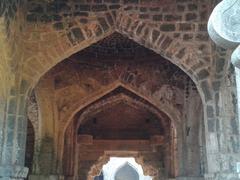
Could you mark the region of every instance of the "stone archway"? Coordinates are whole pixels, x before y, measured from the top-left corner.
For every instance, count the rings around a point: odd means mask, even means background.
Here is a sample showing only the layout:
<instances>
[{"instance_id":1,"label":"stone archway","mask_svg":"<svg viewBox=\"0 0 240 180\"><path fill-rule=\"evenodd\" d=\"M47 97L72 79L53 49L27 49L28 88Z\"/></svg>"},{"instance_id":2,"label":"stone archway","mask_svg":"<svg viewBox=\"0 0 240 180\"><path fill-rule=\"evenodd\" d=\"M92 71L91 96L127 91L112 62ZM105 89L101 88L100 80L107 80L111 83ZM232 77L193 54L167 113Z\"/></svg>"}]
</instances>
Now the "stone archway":
<instances>
[{"instance_id":1,"label":"stone archway","mask_svg":"<svg viewBox=\"0 0 240 180\"><path fill-rule=\"evenodd\" d=\"M97 38L93 35L92 39L85 38L78 40L80 34L81 36L81 32L85 32L86 28L76 27L71 29L70 36L74 38L73 40L73 44L68 46L66 51L58 51L65 54L57 54L55 48L62 49L61 46L54 44L52 51L48 52L44 50L38 54L33 57L29 57L27 62L24 67L25 71L23 79L28 79L33 82L33 84L37 82L40 77L48 70L63 59L78 51L107 36L115 31L117 31L128 36L131 40L132 39L148 48L152 49L156 52L169 59L175 64L189 74L192 79L197 83L197 88L202 90L199 91L202 98L209 102L212 98L210 87L211 86L207 80L210 75L206 67L202 62L204 61L201 56L198 56L195 46L188 47L183 47L179 46L180 41L173 41L172 33L166 32L162 32L155 29L150 28L151 22L150 24L146 23L141 20L134 19L130 16L119 11L116 20L118 26L111 29L108 25L106 32L102 31L101 37ZM39 68L39 72L34 74L39 77L35 77L31 73L31 68L37 69L37 65ZM62 42L66 42L66 35L61 40L59 44L65 44ZM43 63L47 59L51 58L51 62ZM94 33L93 34L97 35L97 29L93 29ZM136 24L139 29L133 29L130 27L135 27ZM192 73L195 71L198 71L197 75ZM204 105L204 113L206 108ZM192 61L189 59L195 59ZM179 64L180 61L183 64ZM204 116L207 116L206 112ZM84 36L87 35L83 33ZM198 80L200 82L198 85ZM92 28L90 25L89 28ZM50 47L48 51L51 49Z\"/></svg>"},{"instance_id":2,"label":"stone archway","mask_svg":"<svg viewBox=\"0 0 240 180\"><path fill-rule=\"evenodd\" d=\"M174 37L174 33L179 32L177 25L167 23L162 25L165 29L162 27L158 28L158 22L153 20L147 21L138 18L132 14L128 11L123 10L125 6L122 8L117 9L117 12L109 13L82 26L77 26L71 29L60 38L58 39L51 38L50 41L44 38L43 42L49 42L50 48L40 50L38 54L35 54L27 58L23 70L24 77L22 78L33 82L33 86L37 83L40 78L44 74L58 63L67 58L73 54L82 50L101 40L115 32L118 32L124 35L147 48L151 49L165 58L169 60L180 68L191 77L192 80L197 84L199 80L203 80L209 76L208 67L206 67L205 59L211 59L211 57L203 56L199 55L197 44L193 46L189 43L185 43L181 38ZM58 37L58 31L53 31L50 33L54 37ZM195 26L186 25L188 30L193 30ZM40 28L39 32L43 31L48 25L46 24ZM34 48L30 42L26 47L30 46L34 51ZM169 2L169 6L175 5L173 2ZM38 72L34 74L31 69L34 69ZM184 24L180 24L183 26L180 32L184 30ZM193 74L197 70L200 74ZM29 28L31 34L31 25ZM86 35L90 32L90 36ZM161 5L157 3L156 5Z\"/></svg>"},{"instance_id":3,"label":"stone archway","mask_svg":"<svg viewBox=\"0 0 240 180\"><path fill-rule=\"evenodd\" d=\"M151 64L151 61L148 56L148 63L146 63L143 69L150 68L142 75L147 77L151 74L150 78L144 78L146 79L145 83L134 84L136 78L127 83L127 80L135 73L128 70L121 70L115 71L122 75L115 79L111 77L113 81L104 81L104 88L98 88L101 86L91 87L91 82L95 82L95 85L99 85L101 81L96 77L90 74L87 77L90 83L86 84L85 81L79 81L82 77L84 80L84 73L85 66L80 65L83 69L74 69L71 67L80 67L76 64L75 66L75 61L85 59L78 59L76 54L72 59L66 61L56 66L56 72L51 71L42 79L41 84L36 90L41 89L41 91L38 97L44 97L49 91L48 87L55 87L50 91L55 91L56 89L60 89L55 95L49 96L44 100L48 102L45 106L43 103L40 107L49 109L52 106L51 103L59 100L59 113L57 121L60 127L56 127L61 130L59 134L54 135L57 139L45 139L49 143L56 144L58 151L54 155L56 156L54 164L50 167L56 168L56 172L62 175L62 164L61 160L63 156L63 152L60 152L63 146L62 142L64 135L64 130L67 126L70 118L83 108L96 101L102 97L107 96L119 88L126 89L130 94L134 94L139 97L145 102L149 103L165 112L173 120L178 124L180 124L182 112L185 110L181 110L183 101L185 103L185 91L183 87L187 87L186 96L194 87L193 82L186 75L179 72L183 72L174 66L174 74L170 79L185 76L180 82L189 82L189 83L180 87L175 87L172 83L171 85L162 80L170 78L162 73L166 71L171 64L165 66L164 59L161 59L162 69L160 63L156 66ZM82 87L85 83L87 88L89 87L93 90L91 94L87 94L83 96L75 93L78 92L85 92ZM172 142L177 141L176 134L181 134L182 128L179 128L179 131L175 131L173 127L172 132ZM61 80L61 77L57 70L61 70L64 66L64 72L68 72L68 78ZM148 90L152 89L148 82L149 80L157 83L160 82L164 82L159 85L155 84L156 87L159 87L152 92ZM172 174L178 174L177 165L170 165ZM56 74L56 76L52 76L49 80L53 81L53 86L47 86L48 78L52 74ZM82 82L77 86L81 88L72 91L71 88L76 82ZM172 156L169 162L175 162L180 156L180 154ZM51 126L43 129L55 128L51 127L54 123L49 119L46 118L46 124L51 124ZM158 75L154 75L150 72L155 72L154 68L159 67ZM105 71L101 69L101 63L99 64L93 64L94 67L98 67L103 73ZM70 99L64 99L68 92L71 92L72 98L70 95ZM172 149L171 154L175 154L174 145L169 149ZM199 97L196 90L193 90L197 97ZM65 82L65 80L71 80L71 82ZM51 100L51 97L55 97L55 100ZM153 61L152 64L157 63L157 61ZM178 79L177 82L172 81L179 85ZM134 66L134 71L136 70L136 66ZM78 75L79 71L83 73ZM196 132L199 132L195 126ZM67 102L71 102L70 106ZM48 143L46 147L50 147ZM69 168L73 167L69 164ZM121 64L124 68L125 65ZM89 50L85 50L84 53ZM91 67L89 71L91 73ZM161 77L167 77L162 79ZM71 61L75 60L74 63ZM146 64L150 63L150 65Z\"/></svg>"},{"instance_id":4,"label":"stone archway","mask_svg":"<svg viewBox=\"0 0 240 180\"><path fill-rule=\"evenodd\" d=\"M197 3L197 8L193 11L196 16L192 16L187 20L188 16L170 20L162 25L159 21L161 16L154 14L154 17L139 13L143 10L136 5L136 13L131 13L129 7L129 2L123 5L117 4L114 10L105 13L106 6L100 6L101 8L97 10L95 5L90 7L91 12L98 11L93 24L75 22L68 18L64 19L65 24L70 25L65 28L60 26L55 21L60 16L54 16L54 23L52 25L48 18L40 13L34 20L34 9L26 9L27 14L21 18L26 19L26 26L24 23L24 30L17 29L18 32L12 31L10 42L17 37L17 49L15 44L7 47L15 52L15 47L17 52L11 58L11 55L5 55L10 59L14 60L12 64L18 60L16 71L16 80L12 85L3 108L1 106L1 116L4 121L2 133L5 135L2 142L2 165L8 165L14 163L14 172L8 169L6 170L15 178L15 174L20 174L21 179L27 173L26 169L22 167L24 163L21 157L24 153L25 148L23 140L26 134L26 126L25 103L29 92L44 73L63 59L89 45L100 37L111 33L115 30L126 32L129 36L135 37L140 44L145 44L146 47L150 47L154 44L157 48L153 48L157 52L165 54L170 59L185 60L182 64L185 71L189 73L196 83L202 98L204 113L204 122L205 132L203 133L205 138L204 148L206 148L206 156L207 168L206 172L214 174L220 171L220 164L225 161L217 162L218 156L226 155L220 151L221 142L218 137L217 122L223 115L219 115L218 104L221 92L219 87L221 86L224 72L225 58L220 61L213 60L215 49L211 47L204 26L205 21L210 8L205 8L211 5L205 1ZM13 121L17 132L7 131L7 127ZM1 10L4 12L9 10L15 14L16 8L11 8L16 3L12 3L8 8ZM171 12L171 7L175 6L175 2L170 3L165 11ZM155 5L159 10L159 6L167 4L150 2L150 6ZM168 44L166 49L158 48L162 46L162 41ZM45 0L42 6L54 5ZM184 39L192 36L191 42ZM23 129L17 126L23 122ZM109 17L110 12L110 21L102 18ZM141 6L146 6L148 10L148 4L141 4ZM9 39L7 35L0 39ZM10 149L19 149L18 153L14 151ZM118 24L125 24L125 26L118 27ZM10 65L2 65L8 69ZM4 76L5 80L12 76ZM173 44L168 42L176 39ZM5 23L1 19L1 26ZM179 49L181 44L184 49ZM82 39L82 33L84 37L85 42ZM5 173L5 167L1 167ZM23 138L16 139L22 135ZM9 143L14 145L8 147ZM4 1L4 6L8 3ZM212 161L217 163L212 165ZM214 52L207 51L212 49ZM6 19L8 23L11 20ZM10 27L14 26L13 22ZM150 12L154 12L153 8ZM135 4L130 2L130 5ZM144 38L139 37L144 35ZM185 31L188 31L185 35Z\"/></svg>"},{"instance_id":5,"label":"stone archway","mask_svg":"<svg viewBox=\"0 0 240 180\"><path fill-rule=\"evenodd\" d=\"M130 25L128 28L128 22L135 21L129 16L125 16L121 15L117 18L119 21L119 27L116 27L116 29L107 29L106 33L103 33L103 36L97 40L95 37L93 42L95 42L111 34L115 31L117 31L128 36L128 37L141 44L148 48L152 49L156 52L169 59L175 64L189 74L192 79L197 83L197 87L199 90L199 92L204 101L208 101L212 100L212 93L210 89L211 85L207 80L209 73L205 66L201 67L202 62L197 63L193 61L197 59L201 61L203 60L202 57L198 57L196 50L193 46L189 47L183 47L179 46L180 42L176 41L172 41L172 37L168 37L168 33L155 31L148 26L148 24L144 23L140 20L130 24L134 27L136 23L140 29L151 29L148 35L141 32L138 34L136 34L138 30L131 30ZM76 44L74 44L74 48L69 48L66 54L59 55L54 53L57 50L53 50L51 57L52 62L44 64L49 67L45 68L41 65L47 58L43 56L43 54L39 53L39 57L31 57L28 62L26 66L26 71L30 72L31 65L35 66L34 63L29 63L32 62L38 62L38 63L39 67L43 67L40 73L35 74L40 77L33 79L39 79L47 70L60 61L65 58L71 55L71 54L91 45L87 38L87 42L78 43L78 39ZM191 74L196 71L195 67L200 72L196 75ZM23 73L27 76L23 78L28 80L29 76L27 73ZM204 107L205 116L207 116L205 102ZM183 64L192 61L189 59L195 59L191 62L194 64ZM154 33L159 35L157 37L153 37ZM161 40L160 45L156 42ZM73 29L73 32L80 30ZM184 62L181 65L177 62ZM127 21L122 21L122 19L127 19ZM194 71L190 70L194 67ZM34 80L35 84L38 80ZM202 82L198 83L199 79ZM149 39L145 37L147 37L152 37ZM62 50L58 52L63 52ZM31 74L31 79L33 77ZM38 61L43 61L39 62Z\"/></svg>"},{"instance_id":6,"label":"stone archway","mask_svg":"<svg viewBox=\"0 0 240 180\"><path fill-rule=\"evenodd\" d=\"M89 107L85 108L78 113L75 118L69 126L65 134L65 151L63 155L63 169L68 171L63 172L69 175L69 177L75 175L76 177L76 170L82 168L78 167L78 157L84 156L78 152L81 145L83 145L83 149L85 149L84 145L88 145L88 141L90 146L92 142L100 145L101 141L95 140L97 141L91 141L92 137L84 134L89 134L89 132L82 132L83 136L76 137L76 127L79 127L79 124L84 122L89 115L94 116L94 114L98 114L100 111L98 110L104 111L104 108L107 109L118 104L123 102L127 103L131 107L144 107L144 109L148 109L153 112L161 118L166 122L162 122L164 130L164 137L166 138L165 143L166 152L166 156L172 157L165 160L170 162L166 163L166 169L168 169L170 175L174 176L174 174L179 165L178 164L175 150L176 150L177 143L175 137L172 137L170 141L168 138L174 134L174 124L170 125L166 117L162 115L157 109L155 109L142 100L137 100L127 96L123 94L123 95L119 94L106 99L101 100L91 104ZM152 137L151 142L154 147L154 142L157 145L161 144L162 138L158 136ZM131 141L122 141L123 144L126 143L133 147L133 149L138 147L134 139ZM121 149L121 140L116 146L115 152ZM148 141L142 141L144 147L150 147ZM74 141L76 138L78 143L83 140L84 141L80 145L76 145ZM109 147L109 141L104 141L103 139L102 144L106 143L106 147L110 148ZM141 146L140 149L140 153L137 149L133 150L129 149L129 151L135 151L139 154L141 154ZM108 159L104 158L102 159L100 164ZM98 151L104 153L104 149L102 150L99 149ZM171 172L173 167L175 167L175 171ZM141 161L139 157L137 161ZM151 154L149 150L146 151ZM141 144L141 140L138 142ZM113 143L114 145L114 141L110 141ZM119 145L120 149L117 149ZM83 129L88 129L84 127ZM116 144L118 141L116 139ZM86 173L85 171L81 173ZM89 167L89 163L87 167ZM158 166L157 164L154 165ZM91 148L91 146L88 147Z\"/></svg>"}]
</instances>

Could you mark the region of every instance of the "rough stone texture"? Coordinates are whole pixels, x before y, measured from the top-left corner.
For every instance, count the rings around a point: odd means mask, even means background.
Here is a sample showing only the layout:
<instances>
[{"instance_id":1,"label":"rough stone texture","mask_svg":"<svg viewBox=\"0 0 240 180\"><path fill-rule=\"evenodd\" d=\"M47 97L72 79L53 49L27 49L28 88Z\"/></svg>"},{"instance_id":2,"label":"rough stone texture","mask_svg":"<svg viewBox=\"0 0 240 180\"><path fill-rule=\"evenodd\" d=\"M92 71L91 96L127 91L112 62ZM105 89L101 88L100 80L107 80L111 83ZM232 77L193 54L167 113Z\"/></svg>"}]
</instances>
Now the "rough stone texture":
<instances>
[{"instance_id":1,"label":"rough stone texture","mask_svg":"<svg viewBox=\"0 0 240 180\"><path fill-rule=\"evenodd\" d=\"M165 170L162 170L161 178L174 177L178 175L185 176L202 176L204 172L200 167L204 167L204 162L199 159L205 156L204 152L200 152L201 142L196 140L201 130L200 126L203 122L202 107L200 97L194 84L190 78L179 68L157 54L133 42L118 34L114 34L101 41L70 57L56 66L44 76L43 76L35 90L38 100L39 106L41 106L40 115L42 119L40 153L34 169L33 174L54 174L59 170L63 176L73 176L77 161L75 155L77 150L77 146L74 140L77 124L81 123L78 132L84 135L93 133L95 138L102 140L122 139L129 140L134 139L145 140L150 138L149 135L164 135L167 143L164 162ZM134 121L139 113L138 111L133 110L129 107L137 107L142 112L146 112L142 108L152 112L160 117L160 128L155 124L151 129L152 134L143 126L137 127L136 124L146 123L144 119L139 122ZM110 115L113 111L122 112L126 111L116 105L123 103L130 111L121 117L130 120L128 128L132 127L131 132L119 125L115 124L111 124L111 118L120 121L120 119L114 117L117 113ZM140 117L145 117L150 127L152 118L154 119L155 115L148 115L143 113ZM118 127L123 133L116 133L120 130L110 130L112 127ZM97 123L98 119L102 119L102 125ZM157 143L157 139L152 138L151 142ZM91 138L83 141L88 144ZM178 136L178 141L175 143L175 136ZM172 127L177 132L172 132ZM116 110L110 110L116 106ZM125 149L125 151L131 151L131 149ZM81 166L88 163L80 163ZM83 172L87 174L87 168ZM151 117L149 121L146 116ZM67 132L63 131L68 127ZM86 124L82 124L82 122L86 121ZM91 156L84 155L86 158ZM178 150L175 153L176 146ZM57 149L53 153L53 149Z\"/></svg>"},{"instance_id":2,"label":"rough stone texture","mask_svg":"<svg viewBox=\"0 0 240 180\"><path fill-rule=\"evenodd\" d=\"M48 0L40 1L12 1L2 0L0 4L0 78L1 82L0 93L0 144L1 158L0 167L10 167L1 169L1 178L10 179L22 178L26 175L26 171L23 167L24 163L25 143L27 122L25 105L31 90L35 87L39 79L54 66L61 61L110 35L116 31L161 55L186 72L195 83L202 100L204 115L204 124L197 125L199 130L199 140L201 159L200 173L205 175L206 179L227 179L236 178L236 165L234 159L238 159L239 149L238 142L239 138L231 133L237 134L234 117L236 113L231 111L237 105L232 100L235 96L228 88L235 88L234 83L225 84L228 73L229 56L228 52L213 46L207 35L207 20L214 3L206 0L201 1L173 0L168 1L162 0L154 0L148 1L142 0L120 1L116 0L92 1L85 0L77 1L73 0L67 1ZM60 143L53 134L59 129L55 125L58 120L64 121L63 114L57 116L59 109L62 113L69 108L61 105L77 100L79 96L70 97L70 102L40 101L39 106L42 112L52 112L38 118L44 130L39 142L45 145L38 148L38 152L44 156L39 156L39 163L44 165L39 169L37 164L34 170L38 175L44 167L48 174L58 174L49 178L62 179L59 161L59 153L55 151ZM73 88L62 89L58 97L83 94L87 91L95 90L110 80L106 79L95 88L91 89L96 79L89 78L84 84L73 85ZM54 99L55 84L50 81L40 85L46 88L38 89L39 99ZM196 152L192 153L191 145L182 152L181 159L189 155L189 159L185 162L190 164L179 165L181 176L189 176L186 169L180 167L194 167L191 162L200 162L190 157L193 154L200 154ZM183 128L186 135L192 132L188 125L193 118L187 117ZM182 103L187 100L180 100L179 108L177 103L171 104L174 108L173 112L181 111ZM153 102L152 93L154 89L141 90ZM174 97L168 86L161 92L167 92L164 97ZM131 70L130 75L126 73L126 79L120 79L134 83L130 80L134 74ZM186 95L191 91L184 85L185 94L180 91L175 94ZM188 138L183 144L191 144L192 136ZM225 150L221 144L228 144L232 143ZM162 110L168 105L168 100L165 100ZM74 76L69 72L70 77L79 77L78 75ZM197 106L191 105L196 108L193 112L197 112ZM44 166L51 163L51 168ZM193 111L183 110L189 114ZM85 106L90 98L84 101ZM115 86L106 90L113 90ZM184 107L190 106L188 102ZM81 78L75 80L80 82ZM81 74L82 79L85 74ZM75 83L67 82L71 85ZM134 90L139 88L134 86Z\"/></svg>"},{"instance_id":3,"label":"rough stone texture","mask_svg":"<svg viewBox=\"0 0 240 180\"><path fill-rule=\"evenodd\" d=\"M202 58L202 66L207 65L205 61L210 52L202 52L207 57L202 57L199 53L201 53L196 47L189 44L182 43L182 35L177 37L176 41L172 41L176 33L189 32L188 36L193 36L192 43L201 41L202 45L208 46L207 31L198 33L198 22L202 27L207 21L207 17L201 19L201 13L207 13L210 9L206 2L202 2L197 5L186 2L177 2L171 1L167 2L157 1L153 1L147 4L143 1L135 3L131 2L122 3L113 1L106 2L106 5L100 4L96 2L89 3L84 1L76 2L77 1L61 2L56 1L48 2L47 1L41 2L36 1L28 3L26 34L25 45L35 53L36 49L39 53L34 55L34 57L28 57L29 61L39 61L38 65L41 69L37 68L36 71L31 73L33 67L28 67L31 63L27 65L24 69L27 78L32 78L46 72L45 68L50 69L46 66L53 66L57 61L53 62L48 58L61 57L65 57L72 54L71 47L75 47L74 53L91 43L99 40L116 30L127 35L130 38L147 47L151 48L172 60L176 64L183 64L182 68L186 70L197 64ZM180 6L184 7L185 13L179 12L175 15L170 14ZM188 52L199 54L201 57L187 57ZM185 50L177 48L180 43L187 48ZM195 59L188 65L187 58ZM36 24L39 28L35 32L33 24ZM182 58L187 60L180 61L176 62ZM110 8L117 5L117 9ZM32 31L34 31L34 35L31 37ZM51 48L52 52L47 53ZM32 38L37 38L34 42ZM62 55L54 53L64 53ZM46 33L46 27L49 32ZM36 17L34 19L28 17ZM58 38L58 42L54 41ZM153 46L149 47L150 43ZM46 58L48 60L45 64ZM43 47L41 44L45 44ZM45 17L47 14L48 18Z\"/></svg>"}]
</instances>

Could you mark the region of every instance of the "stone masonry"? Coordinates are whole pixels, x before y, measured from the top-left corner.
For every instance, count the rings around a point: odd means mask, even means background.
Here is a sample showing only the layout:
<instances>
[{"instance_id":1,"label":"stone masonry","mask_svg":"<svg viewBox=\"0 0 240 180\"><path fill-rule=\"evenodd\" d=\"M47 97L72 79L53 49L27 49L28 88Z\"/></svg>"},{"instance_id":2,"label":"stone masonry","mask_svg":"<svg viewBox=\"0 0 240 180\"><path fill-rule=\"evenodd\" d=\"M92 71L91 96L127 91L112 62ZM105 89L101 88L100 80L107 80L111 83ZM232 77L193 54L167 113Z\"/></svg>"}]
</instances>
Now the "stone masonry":
<instances>
[{"instance_id":1,"label":"stone masonry","mask_svg":"<svg viewBox=\"0 0 240 180\"><path fill-rule=\"evenodd\" d=\"M162 121L161 126L166 129L169 152L164 155L168 160L164 161L170 175L163 178L188 179L207 179L211 180L238 179L237 162L240 162L239 123L237 116L237 95L234 69L230 64L230 51L217 46L210 40L207 30L208 19L217 1L205 0L52 0L1 0L0 5L0 154L0 179L6 180L27 178L28 168L24 167L25 161L27 126L28 119L33 122L35 141L34 156L30 173L33 179L64 179L64 151L68 146L73 152L77 150L76 131L72 123L77 123L81 127L81 121L76 120L77 114L85 115L82 120L101 110L103 104L109 102L110 107L115 102L110 99L118 98L122 101L138 105L151 112L159 111L170 120ZM28 108L33 91L36 96L36 108ZM79 163L70 164L67 168L75 170L73 175L77 177L76 167ZM31 111L35 111L35 116L31 116ZM70 158L74 159L73 153Z\"/></svg>"}]
</instances>

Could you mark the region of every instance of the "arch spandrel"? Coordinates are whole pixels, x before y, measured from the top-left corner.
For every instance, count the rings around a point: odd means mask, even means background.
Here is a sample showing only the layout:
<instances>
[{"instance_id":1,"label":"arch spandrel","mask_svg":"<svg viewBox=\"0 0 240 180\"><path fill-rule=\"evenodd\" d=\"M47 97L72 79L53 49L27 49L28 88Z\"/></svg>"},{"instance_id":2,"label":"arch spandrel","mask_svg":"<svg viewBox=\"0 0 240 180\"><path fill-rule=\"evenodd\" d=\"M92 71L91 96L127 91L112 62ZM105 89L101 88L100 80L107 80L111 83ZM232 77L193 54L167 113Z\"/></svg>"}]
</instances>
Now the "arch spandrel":
<instances>
[{"instance_id":1,"label":"arch spandrel","mask_svg":"<svg viewBox=\"0 0 240 180\"><path fill-rule=\"evenodd\" d=\"M151 49L162 56L166 58L176 65L189 75L197 83L197 79L192 71L196 71L196 65L199 70L208 68L205 67L210 67L209 60L211 61L210 52L205 52L201 54L198 45L196 45L195 41L190 43L185 43L180 37L174 37L174 34L179 30L171 31L161 31L157 22L151 22L151 23L135 17L131 17L127 12L121 11L116 12L116 20L114 21L114 25L110 26L99 34L98 33L99 29L94 26L99 26L98 22L92 22L83 26L76 26L78 31L82 32L83 36L80 40L76 40L76 44L71 44L68 33L60 32L64 34L59 37L59 32L52 30L50 34L51 38L48 42L48 48L44 49L36 49L37 54L29 54L23 68L23 73L26 79L32 80L35 85L41 77L50 69L60 62L73 54L86 48L110 35L116 31L124 35L147 48ZM210 43L207 41L199 46L206 46ZM30 42L28 47L35 51L33 46ZM90 37L86 35L88 31L92 32ZM147 34L143 34L145 29L149 30ZM205 51L212 48L210 47L204 47ZM41 47L40 42L36 47ZM141 34L139 29L142 25ZM68 32L74 34L74 27L72 32ZM42 26L48 27L48 24Z\"/></svg>"}]
</instances>

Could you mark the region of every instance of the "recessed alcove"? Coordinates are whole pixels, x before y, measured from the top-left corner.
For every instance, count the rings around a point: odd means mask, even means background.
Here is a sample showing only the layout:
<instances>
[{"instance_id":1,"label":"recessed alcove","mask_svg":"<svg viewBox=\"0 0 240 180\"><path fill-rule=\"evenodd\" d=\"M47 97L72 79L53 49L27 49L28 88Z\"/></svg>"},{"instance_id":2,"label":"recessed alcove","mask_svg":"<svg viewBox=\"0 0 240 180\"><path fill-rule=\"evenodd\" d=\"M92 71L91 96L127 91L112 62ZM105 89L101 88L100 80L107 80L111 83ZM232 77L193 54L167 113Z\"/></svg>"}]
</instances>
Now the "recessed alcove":
<instances>
[{"instance_id":1,"label":"recessed alcove","mask_svg":"<svg viewBox=\"0 0 240 180\"><path fill-rule=\"evenodd\" d=\"M148 162L146 166L153 179L176 177L187 172L196 176L200 175L200 154L198 137L200 132L199 126L202 116L201 99L195 85L188 75L175 65L161 56L118 33L114 33L104 39L74 54L55 66L42 77L35 90L38 97L43 98L38 101L43 104L47 103L45 111L49 111L49 107L54 109L58 116L46 114L41 116L47 117L44 126L50 126L42 131L54 132L58 145L56 156L61 165L57 167L65 177L91 180L102 171L97 164L109 153L113 156L120 154L129 154ZM51 140L47 136L46 141L47 145L43 149L41 157L52 156L53 147L48 146ZM181 156L190 150L196 155L187 157L188 161L182 161L187 155ZM186 164L194 162L199 162L186 170ZM50 167L40 165L40 169L48 171ZM188 140L184 139L185 129L189 129L187 133ZM195 109L189 109L194 103ZM190 96L193 101L187 101ZM53 122L50 117L55 118Z\"/></svg>"}]
</instances>

